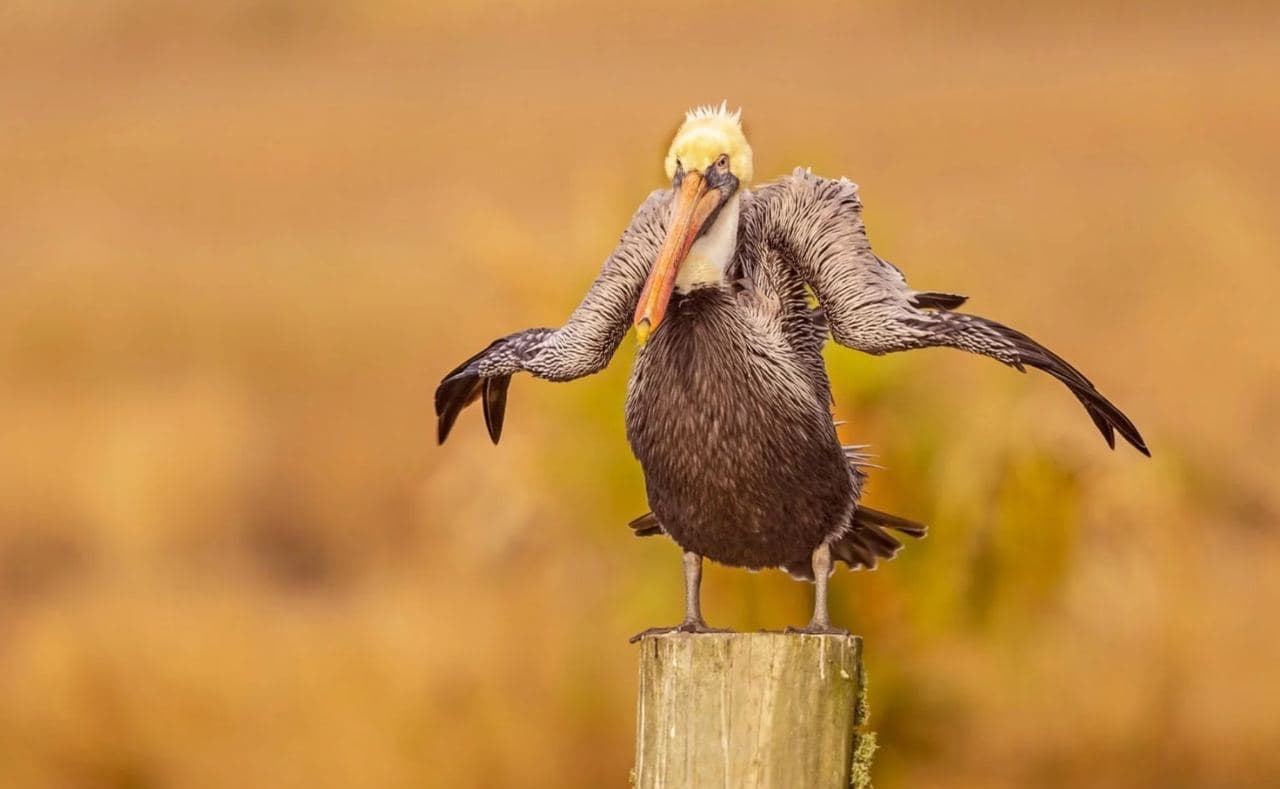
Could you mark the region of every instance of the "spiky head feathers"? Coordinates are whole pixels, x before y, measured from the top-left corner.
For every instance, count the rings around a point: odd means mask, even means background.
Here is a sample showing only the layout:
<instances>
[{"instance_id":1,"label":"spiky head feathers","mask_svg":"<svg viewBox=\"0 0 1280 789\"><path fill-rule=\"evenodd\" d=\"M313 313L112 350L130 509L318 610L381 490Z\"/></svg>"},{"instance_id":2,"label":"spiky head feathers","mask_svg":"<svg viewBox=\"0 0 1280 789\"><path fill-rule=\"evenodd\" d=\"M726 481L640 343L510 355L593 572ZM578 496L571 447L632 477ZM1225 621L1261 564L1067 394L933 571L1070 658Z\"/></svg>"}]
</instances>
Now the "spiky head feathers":
<instances>
[{"instance_id":1,"label":"spiky head feathers","mask_svg":"<svg viewBox=\"0 0 1280 789\"><path fill-rule=\"evenodd\" d=\"M729 156L730 170L744 185L750 182L753 174L752 152L741 127L741 109L729 112L725 102L718 107L708 105L691 109L676 134L665 161L666 173L669 178L674 178L678 165L687 170L705 171L722 153Z\"/></svg>"}]
</instances>

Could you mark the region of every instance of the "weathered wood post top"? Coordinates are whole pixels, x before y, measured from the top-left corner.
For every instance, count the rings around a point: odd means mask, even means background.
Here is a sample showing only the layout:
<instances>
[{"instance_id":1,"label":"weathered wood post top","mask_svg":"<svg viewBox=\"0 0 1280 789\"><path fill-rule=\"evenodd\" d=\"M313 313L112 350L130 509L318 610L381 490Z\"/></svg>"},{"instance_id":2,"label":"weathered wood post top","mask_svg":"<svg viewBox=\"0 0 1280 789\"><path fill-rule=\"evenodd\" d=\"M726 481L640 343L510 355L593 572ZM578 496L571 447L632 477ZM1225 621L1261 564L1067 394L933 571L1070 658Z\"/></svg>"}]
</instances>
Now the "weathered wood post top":
<instances>
[{"instance_id":1,"label":"weathered wood post top","mask_svg":"<svg viewBox=\"0 0 1280 789\"><path fill-rule=\"evenodd\" d=\"M866 714L861 638L852 636L765 633L671 634L645 637L640 644L635 787L846 787L866 785L874 736L858 734Z\"/></svg>"}]
</instances>

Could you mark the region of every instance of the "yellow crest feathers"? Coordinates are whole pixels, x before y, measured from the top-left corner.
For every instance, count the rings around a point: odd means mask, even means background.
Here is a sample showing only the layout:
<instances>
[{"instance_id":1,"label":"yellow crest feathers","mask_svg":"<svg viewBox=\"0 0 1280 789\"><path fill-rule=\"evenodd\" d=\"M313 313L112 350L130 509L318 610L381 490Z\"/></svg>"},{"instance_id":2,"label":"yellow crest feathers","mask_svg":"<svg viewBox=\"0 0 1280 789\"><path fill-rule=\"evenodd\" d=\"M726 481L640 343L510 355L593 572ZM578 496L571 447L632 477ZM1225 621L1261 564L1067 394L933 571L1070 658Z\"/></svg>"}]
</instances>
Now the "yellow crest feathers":
<instances>
[{"instance_id":1,"label":"yellow crest feathers","mask_svg":"<svg viewBox=\"0 0 1280 789\"><path fill-rule=\"evenodd\" d=\"M753 161L752 152L741 127L741 108L730 112L725 101L718 106L712 105L698 106L687 111L684 121L677 132L667 155L665 164L668 177L673 179L678 165L686 171L705 171L722 154L728 154L730 161L730 170L745 186L753 176Z\"/></svg>"}]
</instances>

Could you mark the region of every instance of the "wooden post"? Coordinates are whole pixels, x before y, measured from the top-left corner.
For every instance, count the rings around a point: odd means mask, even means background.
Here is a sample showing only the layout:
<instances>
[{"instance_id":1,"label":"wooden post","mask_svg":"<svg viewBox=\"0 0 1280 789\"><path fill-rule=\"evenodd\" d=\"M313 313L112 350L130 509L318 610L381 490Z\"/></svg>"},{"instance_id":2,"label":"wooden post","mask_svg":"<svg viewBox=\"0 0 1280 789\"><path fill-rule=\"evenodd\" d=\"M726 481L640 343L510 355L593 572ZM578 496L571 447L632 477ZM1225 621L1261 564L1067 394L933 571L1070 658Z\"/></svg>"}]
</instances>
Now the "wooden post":
<instances>
[{"instance_id":1,"label":"wooden post","mask_svg":"<svg viewBox=\"0 0 1280 789\"><path fill-rule=\"evenodd\" d=\"M833 787L867 786L874 735L857 733L867 714L860 638L852 636L819 636L770 633L733 633L729 634L673 634L646 638L641 643L634 786L639 787Z\"/></svg>"}]
</instances>

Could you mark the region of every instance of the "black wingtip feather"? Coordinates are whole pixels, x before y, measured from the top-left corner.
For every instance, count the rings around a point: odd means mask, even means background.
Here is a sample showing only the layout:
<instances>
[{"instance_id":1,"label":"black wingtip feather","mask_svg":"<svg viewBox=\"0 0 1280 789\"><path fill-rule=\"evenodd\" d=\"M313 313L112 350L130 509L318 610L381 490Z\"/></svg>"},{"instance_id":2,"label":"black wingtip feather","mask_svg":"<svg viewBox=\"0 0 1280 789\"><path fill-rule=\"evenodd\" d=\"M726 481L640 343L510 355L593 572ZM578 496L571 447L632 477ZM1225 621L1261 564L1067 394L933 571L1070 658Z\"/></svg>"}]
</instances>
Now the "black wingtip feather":
<instances>
[{"instance_id":1,"label":"black wingtip feather","mask_svg":"<svg viewBox=\"0 0 1280 789\"><path fill-rule=\"evenodd\" d=\"M1110 448L1114 449L1116 445L1115 435L1116 431L1130 444L1144 455L1150 457L1150 453L1139 431L1125 414L1090 384L1084 384L1065 375L1053 367L1034 365L1048 372L1068 386L1080 401Z\"/></svg>"},{"instance_id":2,"label":"black wingtip feather","mask_svg":"<svg viewBox=\"0 0 1280 789\"><path fill-rule=\"evenodd\" d=\"M492 342L482 350L473 355L458 365L443 377L445 381L460 375L465 371L474 363L479 360L503 342L503 339L499 339Z\"/></svg>"},{"instance_id":3,"label":"black wingtip feather","mask_svg":"<svg viewBox=\"0 0 1280 789\"><path fill-rule=\"evenodd\" d=\"M512 377L508 375L484 379L483 396L483 411L487 430L493 444L497 445L500 440L503 428L507 396L507 390Z\"/></svg>"},{"instance_id":4,"label":"black wingtip feather","mask_svg":"<svg viewBox=\"0 0 1280 789\"><path fill-rule=\"evenodd\" d=\"M916 307L945 310L952 310L958 308L968 301L966 295L937 292L918 292L912 296L911 301Z\"/></svg>"},{"instance_id":5,"label":"black wingtip feather","mask_svg":"<svg viewBox=\"0 0 1280 789\"><path fill-rule=\"evenodd\" d=\"M1112 403L1094 388L1090 387L1085 388L1064 380L1084 406L1110 447L1115 448L1114 432L1119 432L1122 437L1143 455L1150 457L1150 452L1136 426Z\"/></svg>"},{"instance_id":6,"label":"black wingtip feather","mask_svg":"<svg viewBox=\"0 0 1280 789\"><path fill-rule=\"evenodd\" d=\"M964 315L960 319L975 321L998 334L1016 350L1018 359L1009 364L1025 373L1024 365L1034 367L1050 374L1067 386L1082 404L1110 448L1115 449L1115 433L1119 432L1122 437L1143 455L1150 457L1150 452L1137 428L1125 414L1098 391L1090 380L1064 359L1024 334L994 321L976 316Z\"/></svg>"},{"instance_id":7,"label":"black wingtip feather","mask_svg":"<svg viewBox=\"0 0 1280 789\"><path fill-rule=\"evenodd\" d=\"M435 395L435 404L438 421L437 440L439 444L444 444L460 412L481 394L481 379L471 375L455 375L444 380L437 389Z\"/></svg>"}]
</instances>

